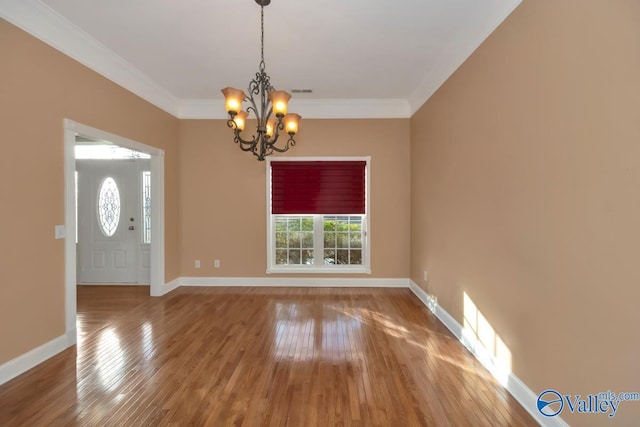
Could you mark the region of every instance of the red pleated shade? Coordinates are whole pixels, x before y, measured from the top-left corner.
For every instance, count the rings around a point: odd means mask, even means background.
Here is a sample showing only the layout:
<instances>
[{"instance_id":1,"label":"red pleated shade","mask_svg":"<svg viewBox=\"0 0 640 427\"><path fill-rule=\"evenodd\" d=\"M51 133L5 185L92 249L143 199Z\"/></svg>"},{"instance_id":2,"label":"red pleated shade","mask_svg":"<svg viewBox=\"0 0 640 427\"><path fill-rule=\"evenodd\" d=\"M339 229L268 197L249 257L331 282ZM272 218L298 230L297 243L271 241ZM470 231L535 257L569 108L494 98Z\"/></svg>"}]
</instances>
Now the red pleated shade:
<instances>
[{"instance_id":1,"label":"red pleated shade","mask_svg":"<svg viewBox=\"0 0 640 427\"><path fill-rule=\"evenodd\" d=\"M366 161L271 161L271 192L272 214L365 214L365 175Z\"/></svg>"}]
</instances>

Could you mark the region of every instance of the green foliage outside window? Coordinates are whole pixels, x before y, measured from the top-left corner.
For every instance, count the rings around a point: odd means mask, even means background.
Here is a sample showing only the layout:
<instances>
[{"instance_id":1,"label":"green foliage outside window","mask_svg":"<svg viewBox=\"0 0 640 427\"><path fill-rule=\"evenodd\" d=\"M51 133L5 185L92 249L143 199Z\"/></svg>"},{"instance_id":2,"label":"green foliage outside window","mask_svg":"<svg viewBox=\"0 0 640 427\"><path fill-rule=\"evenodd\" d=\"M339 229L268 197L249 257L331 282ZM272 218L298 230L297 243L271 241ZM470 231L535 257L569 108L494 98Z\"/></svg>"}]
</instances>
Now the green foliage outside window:
<instances>
[{"instance_id":1,"label":"green foliage outside window","mask_svg":"<svg viewBox=\"0 0 640 427\"><path fill-rule=\"evenodd\" d=\"M362 255L362 237L363 225L361 216L323 216L322 220L323 232L323 264L328 265L359 265L363 264ZM314 265L314 216L280 216L275 218L275 264L280 265Z\"/></svg>"}]
</instances>

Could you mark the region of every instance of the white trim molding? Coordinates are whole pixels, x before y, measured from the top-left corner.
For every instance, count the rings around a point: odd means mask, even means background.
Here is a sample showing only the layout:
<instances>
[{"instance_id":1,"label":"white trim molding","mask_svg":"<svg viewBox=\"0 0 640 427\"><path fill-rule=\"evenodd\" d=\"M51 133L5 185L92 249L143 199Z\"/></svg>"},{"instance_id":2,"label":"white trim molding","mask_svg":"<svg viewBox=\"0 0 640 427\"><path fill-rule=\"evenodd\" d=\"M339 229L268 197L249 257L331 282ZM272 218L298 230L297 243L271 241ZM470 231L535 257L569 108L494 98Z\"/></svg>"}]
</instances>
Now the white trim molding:
<instances>
[{"instance_id":1,"label":"white trim molding","mask_svg":"<svg viewBox=\"0 0 640 427\"><path fill-rule=\"evenodd\" d=\"M367 288L406 288L410 285L408 279L404 278L354 278L300 277L180 277L178 286L226 287L305 287L348 288L352 287Z\"/></svg>"},{"instance_id":2,"label":"white trim molding","mask_svg":"<svg viewBox=\"0 0 640 427\"><path fill-rule=\"evenodd\" d=\"M181 286L181 278L177 278L165 284L162 288L161 295L165 295L176 289Z\"/></svg>"},{"instance_id":3,"label":"white trim molding","mask_svg":"<svg viewBox=\"0 0 640 427\"><path fill-rule=\"evenodd\" d=\"M541 426L550 427L568 427L569 425L558 416L552 418L546 417L538 412L537 407L537 395L523 382L513 372L509 372L506 379L501 377L502 373L496 368L499 364L497 360L476 340L471 340L465 334L462 325L443 308L439 305L434 297L428 294L419 286L411 280L409 280L409 287L416 296L451 332L472 354L505 388L524 408Z\"/></svg>"},{"instance_id":4,"label":"white trim molding","mask_svg":"<svg viewBox=\"0 0 640 427\"><path fill-rule=\"evenodd\" d=\"M293 99L288 109L294 110L300 114L306 119L336 119L407 118L411 118L411 109L408 99L320 99L316 100L304 99ZM224 98L218 99L183 99L178 102L177 117L181 119L221 119L228 120L228 115L224 109Z\"/></svg>"},{"instance_id":5,"label":"white trim molding","mask_svg":"<svg viewBox=\"0 0 640 427\"><path fill-rule=\"evenodd\" d=\"M5 383L20 375L59 353L75 343L75 335L73 343L69 344L69 340L67 335L62 335L9 361L0 366L0 385Z\"/></svg>"},{"instance_id":6,"label":"white trim molding","mask_svg":"<svg viewBox=\"0 0 640 427\"><path fill-rule=\"evenodd\" d=\"M320 99L316 100L304 99L295 99L292 100L290 109L295 110L306 119L370 119L375 118L380 119L387 118L411 118L411 111L408 99Z\"/></svg>"}]
</instances>

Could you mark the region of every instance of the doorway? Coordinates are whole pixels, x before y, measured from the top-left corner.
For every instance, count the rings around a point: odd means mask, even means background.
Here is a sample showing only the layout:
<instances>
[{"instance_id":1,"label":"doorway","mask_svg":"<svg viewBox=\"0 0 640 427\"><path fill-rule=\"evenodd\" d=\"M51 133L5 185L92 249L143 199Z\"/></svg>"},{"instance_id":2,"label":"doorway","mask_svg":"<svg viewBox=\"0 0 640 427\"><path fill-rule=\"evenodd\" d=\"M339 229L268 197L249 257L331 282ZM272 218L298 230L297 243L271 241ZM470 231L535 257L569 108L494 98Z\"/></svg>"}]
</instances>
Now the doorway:
<instances>
[{"instance_id":1,"label":"doorway","mask_svg":"<svg viewBox=\"0 0 640 427\"><path fill-rule=\"evenodd\" d=\"M147 233L150 222L150 177L149 160L140 157L143 153L131 152L132 158L125 159L111 158L116 156L108 155L93 159L80 158L77 148L88 148L90 153L97 153L110 146L96 144L76 146L77 212L77 284L149 284L150 248L150 233Z\"/></svg>"},{"instance_id":2,"label":"doorway","mask_svg":"<svg viewBox=\"0 0 640 427\"><path fill-rule=\"evenodd\" d=\"M76 344L76 316L77 252L76 243L78 235L76 229L77 218L76 193L76 169L75 150L77 137L101 141L108 141L115 145L149 155L151 199L150 216L149 273L150 296L159 296L164 295L164 151L160 149L107 132L66 119L64 119L64 170L65 192L65 327L67 346ZM126 225L127 232L130 226ZM130 220L131 216L124 219Z\"/></svg>"}]
</instances>

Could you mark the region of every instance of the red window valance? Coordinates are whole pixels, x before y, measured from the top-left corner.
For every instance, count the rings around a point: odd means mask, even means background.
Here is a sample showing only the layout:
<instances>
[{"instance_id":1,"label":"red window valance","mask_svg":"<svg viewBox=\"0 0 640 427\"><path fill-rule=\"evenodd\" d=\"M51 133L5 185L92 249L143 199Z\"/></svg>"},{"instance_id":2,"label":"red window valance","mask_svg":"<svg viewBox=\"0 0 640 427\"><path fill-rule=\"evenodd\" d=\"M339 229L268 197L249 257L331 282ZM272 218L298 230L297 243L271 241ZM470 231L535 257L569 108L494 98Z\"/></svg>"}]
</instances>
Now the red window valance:
<instances>
[{"instance_id":1,"label":"red window valance","mask_svg":"<svg viewBox=\"0 0 640 427\"><path fill-rule=\"evenodd\" d=\"M271 196L272 214L365 214L365 175L366 161L271 161Z\"/></svg>"}]
</instances>

